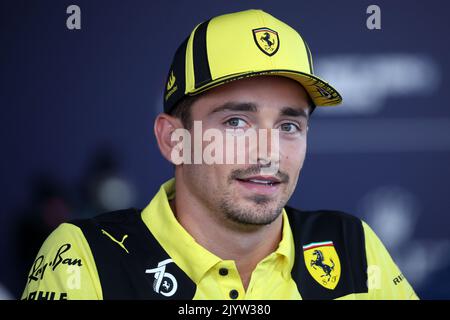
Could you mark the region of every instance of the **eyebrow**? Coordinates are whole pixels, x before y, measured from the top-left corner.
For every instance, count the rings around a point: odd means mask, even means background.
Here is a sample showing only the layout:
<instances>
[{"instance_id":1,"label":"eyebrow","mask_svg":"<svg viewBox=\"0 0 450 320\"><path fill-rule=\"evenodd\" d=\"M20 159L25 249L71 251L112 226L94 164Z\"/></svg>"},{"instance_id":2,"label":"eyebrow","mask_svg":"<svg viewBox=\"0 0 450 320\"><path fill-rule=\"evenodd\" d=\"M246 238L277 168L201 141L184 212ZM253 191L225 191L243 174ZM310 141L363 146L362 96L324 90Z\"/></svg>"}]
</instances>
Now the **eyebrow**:
<instances>
[{"instance_id":1,"label":"eyebrow","mask_svg":"<svg viewBox=\"0 0 450 320\"><path fill-rule=\"evenodd\" d=\"M281 110L280 115L284 116L299 117L303 117L307 119L309 119L309 113L304 110L305 109L300 109L292 107L285 107Z\"/></svg>"},{"instance_id":2,"label":"eyebrow","mask_svg":"<svg viewBox=\"0 0 450 320\"><path fill-rule=\"evenodd\" d=\"M257 105L253 103L249 102L240 103L234 102L228 102L211 111L210 114L226 111L244 111L257 112Z\"/></svg>"},{"instance_id":3,"label":"eyebrow","mask_svg":"<svg viewBox=\"0 0 450 320\"><path fill-rule=\"evenodd\" d=\"M210 115L216 113L226 111L238 111L257 112L259 107L254 103L250 102L228 102L214 109L209 113ZM303 109L292 107L283 107L280 112L280 116L301 117L305 117L308 121L309 117L309 113Z\"/></svg>"}]
</instances>

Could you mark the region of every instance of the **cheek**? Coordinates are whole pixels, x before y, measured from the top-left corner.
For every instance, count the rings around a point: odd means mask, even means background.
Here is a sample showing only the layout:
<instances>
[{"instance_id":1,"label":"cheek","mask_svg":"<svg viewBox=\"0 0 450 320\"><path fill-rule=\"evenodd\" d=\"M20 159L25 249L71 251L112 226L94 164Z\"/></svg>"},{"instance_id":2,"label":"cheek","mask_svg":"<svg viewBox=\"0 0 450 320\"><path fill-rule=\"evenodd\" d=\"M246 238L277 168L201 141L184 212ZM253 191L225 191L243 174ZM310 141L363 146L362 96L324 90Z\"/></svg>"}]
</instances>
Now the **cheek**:
<instances>
[{"instance_id":1,"label":"cheek","mask_svg":"<svg viewBox=\"0 0 450 320\"><path fill-rule=\"evenodd\" d=\"M204 164L204 163L200 165L192 165L186 166L186 176L185 178L191 181L197 185L197 188L202 190L202 192L216 192L224 187L224 185L228 183L228 178L232 169L228 166L219 164L213 165Z\"/></svg>"},{"instance_id":2,"label":"cheek","mask_svg":"<svg viewBox=\"0 0 450 320\"><path fill-rule=\"evenodd\" d=\"M299 171L303 165L306 153L306 140L301 142L297 141L286 141L280 143L280 156L281 166L285 168L285 170L291 171Z\"/></svg>"}]
</instances>

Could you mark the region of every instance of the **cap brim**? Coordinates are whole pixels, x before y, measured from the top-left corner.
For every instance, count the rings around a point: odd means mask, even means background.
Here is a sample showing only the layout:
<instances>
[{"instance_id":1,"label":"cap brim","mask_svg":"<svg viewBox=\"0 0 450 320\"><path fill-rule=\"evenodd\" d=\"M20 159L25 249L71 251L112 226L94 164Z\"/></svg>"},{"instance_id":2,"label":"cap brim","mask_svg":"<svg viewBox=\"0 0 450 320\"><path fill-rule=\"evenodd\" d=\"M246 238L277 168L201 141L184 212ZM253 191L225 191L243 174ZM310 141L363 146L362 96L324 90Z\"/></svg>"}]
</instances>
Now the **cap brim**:
<instances>
[{"instance_id":1,"label":"cap brim","mask_svg":"<svg viewBox=\"0 0 450 320\"><path fill-rule=\"evenodd\" d=\"M282 76L290 78L300 83L305 89L308 93L312 100L316 106L335 106L341 104L343 99L339 92L329 84L323 80L316 76L304 73L292 71L281 71L277 71L269 72L269 74Z\"/></svg>"},{"instance_id":2,"label":"cap brim","mask_svg":"<svg viewBox=\"0 0 450 320\"><path fill-rule=\"evenodd\" d=\"M199 88L193 92L189 93L189 95L196 95L203 92L226 83L250 77L266 75L273 75L286 77L294 80L300 83L305 89L313 102L317 106L335 106L341 104L343 99L339 92L328 83L316 76L296 71L288 70L268 70L264 71L242 73L228 76L224 78L217 79Z\"/></svg>"}]
</instances>

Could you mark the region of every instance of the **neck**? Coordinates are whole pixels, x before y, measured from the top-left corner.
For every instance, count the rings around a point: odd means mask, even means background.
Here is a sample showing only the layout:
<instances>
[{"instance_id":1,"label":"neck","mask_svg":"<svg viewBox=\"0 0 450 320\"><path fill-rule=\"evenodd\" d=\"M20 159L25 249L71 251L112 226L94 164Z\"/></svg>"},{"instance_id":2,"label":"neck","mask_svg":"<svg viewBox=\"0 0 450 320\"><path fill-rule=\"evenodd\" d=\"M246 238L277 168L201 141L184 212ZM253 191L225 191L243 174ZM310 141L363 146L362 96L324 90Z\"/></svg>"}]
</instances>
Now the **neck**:
<instances>
[{"instance_id":1,"label":"neck","mask_svg":"<svg viewBox=\"0 0 450 320\"><path fill-rule=\"evenodd\" d=\"M269 225L258 226L244 225L228 220L219 212L214 212L210 208L203 206L201 202L193 195L189 191L180 179L176 179L176 198L170 202L171 207L178 221L197 242L206 249L214 254L224 260L234 260L243 283L246 290L250 280L251 274L259 262L271 253L275 251L281 239L282 233L282 216L280 215L274 222Z\"/></svg>"}]
</instances>

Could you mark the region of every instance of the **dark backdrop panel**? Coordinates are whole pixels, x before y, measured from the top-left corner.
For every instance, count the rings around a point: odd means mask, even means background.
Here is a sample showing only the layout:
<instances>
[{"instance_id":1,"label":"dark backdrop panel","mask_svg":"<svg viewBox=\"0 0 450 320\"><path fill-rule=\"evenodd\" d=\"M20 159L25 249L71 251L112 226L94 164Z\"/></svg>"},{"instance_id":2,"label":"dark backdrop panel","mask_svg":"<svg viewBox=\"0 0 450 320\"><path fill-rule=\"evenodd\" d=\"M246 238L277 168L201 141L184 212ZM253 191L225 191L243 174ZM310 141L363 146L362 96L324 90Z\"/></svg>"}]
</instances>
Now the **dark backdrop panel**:
<instances>
[{"instance_id":1,"label":"dark backdrop panel","mask_svg":"<svg viewBox=\"0 0 450 320\"><path fill-rule=\"evenodd\" d=\"M450 4L444 1L376 1L381 9L381 30L368 30L366 25L368 1L188 1L3 1L0 6L1 47L0 92L0 135L1 139L0 282L15 296L19 296L25 283L27 270L43 239L56 224L75 216L88 216L110 208L128 205L143 208L162 183L173 175L172 168L160 155L153 137L153 119L162 109L162 92L171 58L177 46L196 24L218 14L252 8L262 8L300 31L311 47L317 72L342 90L345 104L336 109L318 109L312 118L307 159L291 204L304 209L332 208L350 212L367 220L384 241L405 274L422 298L449 298L450 238L449 198L450 162L450 110L448 101L450 44L447 38L450 23L447 14ZM74 3L81 8L81 30L68 30L66 8Z\"/></svg>"}]
</instances>

